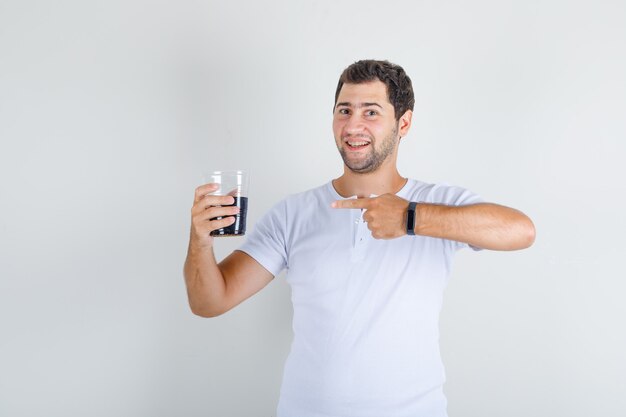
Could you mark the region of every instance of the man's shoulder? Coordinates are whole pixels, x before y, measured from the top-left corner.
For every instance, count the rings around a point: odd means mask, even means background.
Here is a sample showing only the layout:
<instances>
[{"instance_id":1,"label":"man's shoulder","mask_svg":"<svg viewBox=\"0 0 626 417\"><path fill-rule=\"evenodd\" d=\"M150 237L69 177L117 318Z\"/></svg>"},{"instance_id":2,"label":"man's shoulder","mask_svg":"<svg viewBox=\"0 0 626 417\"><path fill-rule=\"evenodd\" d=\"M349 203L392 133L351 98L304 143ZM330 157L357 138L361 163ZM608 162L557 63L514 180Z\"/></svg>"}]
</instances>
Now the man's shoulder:
<instances>
[{"instance_id":1,"label":"man's shoulder","mask_svg":"<svg viewBox=\"0 0 626 417\"><path fill-rule=\"evenodd\" d=\"M472 200L477 201L481 199L478 196L464 187L443 182L430 183L409 178L408 189L406 193L409 200L413 201L437 204L458 205Z\"/></svg>"},{"instance_id":2,"label":"man's shoulder","mask_svg":"<svg viewBox=\"0 0 626 417\"><path fill-rule=\"evenodd\" d=\"M326 183L310 189L287 195L282 201L288 205L294 205L307 204L313 201L332 201L332 194L330 193L328 188L330 183L326 181Z\"/></svg>"},{"instance_id":3,"label":"man's shoulder","mask_svg":"<svg viewBox=\"0 0 626 417\"><path fill-rule=\"evenodd\" d=\"M408 178L407 183L403 189L398 193L401 197L406 198L412 201L426 201L428 197L432 192L432 191L437 185L437 184L425 182L423 181L411 178Z\"/></svg>"},{"instance_id":4,"label":"man's shoulder","mask_svg":"<svg viewBox=\"0 0 626 417\"><path fill-rule=\"evenodd\" d=\"M327 204L329 207L333 198L328 188L330 183L328 182L313 188L306 190L286 195L286 196L279 200L271 207L270 212L275 213L283 213L286 211L292 211L304 209L308 207L314 207L323 204Z\"/></svg>"}]
</instances>

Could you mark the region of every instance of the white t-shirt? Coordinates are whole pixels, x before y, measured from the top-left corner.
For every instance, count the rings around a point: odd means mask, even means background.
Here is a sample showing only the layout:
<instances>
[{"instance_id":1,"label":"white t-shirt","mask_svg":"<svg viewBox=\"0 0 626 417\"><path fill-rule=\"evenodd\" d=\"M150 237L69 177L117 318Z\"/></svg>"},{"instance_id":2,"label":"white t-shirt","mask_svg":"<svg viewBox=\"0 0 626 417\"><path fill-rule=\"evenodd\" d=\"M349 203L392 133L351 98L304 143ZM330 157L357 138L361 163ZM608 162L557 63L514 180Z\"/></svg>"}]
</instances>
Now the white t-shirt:
<instances>
[{"instance_id":1,"label":"white t-shirt","mask_svg":"<svg viewBox=\"0 0 626 417\"><path fill-rule=\"evenodd\" d=\"M317 188L291 196L280 202L261 218L240 249L250 255L275 276L287 268L286 279L292 289L294 341L285 366L277 417L446 417L446 401L442 389L445 377L438 344L438 323L444 289L447 283L454 251L467 245L459 242L420 236L405 236L390 240L375 240L363 220L361 209L331 209L331 202L342 199L330 182ZM467 205L482 202L477 195L458 187L428 184L410 179L396 195L410 201L451 205Z\"/></svg>"}]
</instances>

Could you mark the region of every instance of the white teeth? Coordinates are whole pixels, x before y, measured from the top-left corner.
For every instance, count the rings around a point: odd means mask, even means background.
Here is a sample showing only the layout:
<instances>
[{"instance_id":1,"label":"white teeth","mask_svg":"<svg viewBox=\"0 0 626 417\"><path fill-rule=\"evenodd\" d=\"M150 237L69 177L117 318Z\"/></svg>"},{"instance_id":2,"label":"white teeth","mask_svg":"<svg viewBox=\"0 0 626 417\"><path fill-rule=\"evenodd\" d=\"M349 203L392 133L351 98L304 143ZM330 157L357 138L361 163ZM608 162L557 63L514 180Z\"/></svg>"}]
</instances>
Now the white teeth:
<instances>
[{"instance_id":1,"label":"white teeth","mask_svg":"<svg viewBox=\"0 0 626 417\"><path fill-rule=\"evenodd\" d=\"M353 147L362 146L363 146L369 143L367 142L348 142L349 145Z\"/></svg>"}]
</instances>

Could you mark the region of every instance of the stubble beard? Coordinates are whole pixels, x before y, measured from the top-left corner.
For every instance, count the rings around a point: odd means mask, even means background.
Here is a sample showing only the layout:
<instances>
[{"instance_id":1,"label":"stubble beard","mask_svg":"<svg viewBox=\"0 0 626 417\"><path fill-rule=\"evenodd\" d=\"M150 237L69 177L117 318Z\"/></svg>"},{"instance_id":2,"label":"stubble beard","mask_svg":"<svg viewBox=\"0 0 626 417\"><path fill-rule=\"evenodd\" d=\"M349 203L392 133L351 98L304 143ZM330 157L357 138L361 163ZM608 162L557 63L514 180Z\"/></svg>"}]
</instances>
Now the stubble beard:
<instances>
[{"instance_id":1,"label":"stubble beard","mask_svg":"<svg viewBox=\"0 0 626 417\"><path fill-rule=\"evenodd\" d=\"M375 143L372 137L367 138L371 140L369 154L363 159L356 161L350 160L342 146L339 146L339 151L345 165L354 173L363 174L370 173L376 171L383 163L394 151L397 141L397 133L398 129L395 125L392 131L381 143L380 149L376 150L374 147Z\"/></svg>"}]
</instances>

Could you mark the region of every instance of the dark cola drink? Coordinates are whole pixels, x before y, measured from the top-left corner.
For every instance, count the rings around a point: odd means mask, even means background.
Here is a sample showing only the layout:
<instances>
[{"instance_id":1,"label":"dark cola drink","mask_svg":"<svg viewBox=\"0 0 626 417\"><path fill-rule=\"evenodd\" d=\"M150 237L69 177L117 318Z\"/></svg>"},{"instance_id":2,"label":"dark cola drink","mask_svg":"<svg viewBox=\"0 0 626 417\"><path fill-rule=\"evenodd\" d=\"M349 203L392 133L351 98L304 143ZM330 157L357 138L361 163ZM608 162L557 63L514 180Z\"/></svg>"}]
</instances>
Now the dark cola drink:
<instances>
[{"instance_id":1,"label":"dark cola drink","mask_svg":"<svg viewBox=\"0 0 626 417\"><path fill-rule=\"evenodd\" d=\"M232 217L235 217L235 222L227 227L215 230L211 232L211 236L220 237L241 236L245 235L246 227L246 218L248 203L248 197L234 197L236 203L226 206L238 206L240 209L239 213ZM210 220L220 219L223 217L218 217Z\"/></svg>"}]
</instances>

